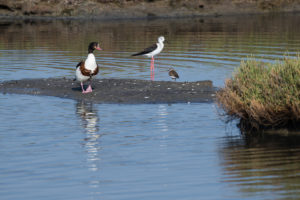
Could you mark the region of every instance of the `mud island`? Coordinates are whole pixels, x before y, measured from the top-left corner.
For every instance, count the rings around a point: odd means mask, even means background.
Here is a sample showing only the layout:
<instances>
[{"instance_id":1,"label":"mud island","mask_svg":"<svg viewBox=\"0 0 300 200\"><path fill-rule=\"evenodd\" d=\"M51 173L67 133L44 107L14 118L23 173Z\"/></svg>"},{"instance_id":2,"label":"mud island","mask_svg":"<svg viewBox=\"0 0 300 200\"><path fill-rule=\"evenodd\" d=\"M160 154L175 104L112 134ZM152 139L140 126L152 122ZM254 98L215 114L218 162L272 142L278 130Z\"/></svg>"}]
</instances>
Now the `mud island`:
<instances>
[{"instance_id":1,"label":"mud island","mask_svg":"<svg viewBox=\"0 0 300 200\"><path fill-rule=\"evenodd\" d=\"M81 92L80 84L72 79L62 78L49 78L47 79L28 79L8 81L0 83L0 93L22 94L52 96L77 100L85 100L97 103L117 103L128 104L151 103L191 103L212 102L215 96L216 89L213 85L211 81L181 82L169 81L155 81L131 79L97 79L93 80L93 93L83 94Z\"/></svg>"}]
</instances>

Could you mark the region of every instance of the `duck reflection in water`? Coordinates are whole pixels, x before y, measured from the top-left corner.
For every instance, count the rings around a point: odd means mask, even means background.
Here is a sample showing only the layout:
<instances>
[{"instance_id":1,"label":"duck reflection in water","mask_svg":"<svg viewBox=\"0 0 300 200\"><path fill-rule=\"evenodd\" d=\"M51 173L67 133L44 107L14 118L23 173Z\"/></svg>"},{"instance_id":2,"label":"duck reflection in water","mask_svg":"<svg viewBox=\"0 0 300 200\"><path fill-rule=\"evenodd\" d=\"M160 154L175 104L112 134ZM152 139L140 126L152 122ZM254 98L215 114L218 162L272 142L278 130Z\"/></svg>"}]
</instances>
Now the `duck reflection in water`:
<instances>
[{"instance_id":1,"label":"duck reflection in water","mask_svg":"<svg viewBox=\"0 0 300 200\"><path fill-rule=\"evenodd\" d=\"M85 131L86 136L84 140L85 140L84 146L85 146L87 153L87 159L89 170L93 171L97 171L98 169L97 162L99 159L99 154L100 148L98 139L101 135L99 133L99 119L97 109L92 105L94 104L90 102L80 101L76 103L76 114L80 117L81 121L81 125L82 125Z\"/></svg>"}]
</instances>

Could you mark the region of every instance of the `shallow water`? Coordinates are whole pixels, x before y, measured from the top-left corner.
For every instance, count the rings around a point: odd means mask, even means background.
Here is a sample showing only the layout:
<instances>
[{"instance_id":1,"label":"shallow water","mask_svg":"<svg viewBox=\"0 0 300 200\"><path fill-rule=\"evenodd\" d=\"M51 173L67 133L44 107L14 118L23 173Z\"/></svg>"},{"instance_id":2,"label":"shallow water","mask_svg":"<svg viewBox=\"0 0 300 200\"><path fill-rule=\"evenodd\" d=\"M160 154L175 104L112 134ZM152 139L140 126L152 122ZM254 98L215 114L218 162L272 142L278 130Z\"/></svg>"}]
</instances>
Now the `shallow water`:
<instances>
[{"instance_id":1,"label":"shallow water","mask_svg":"<svg viewBox=\"0 0 300 200\"><path fill-rule=\"evenodd\" d=\"M260 136L249 138L240 134L235 122L228 124L222 121L214 104L165 104L135 105L95 104L52 97L0 94L0 199L295 199L299 198L300 170L299 160L300 138L280 136ZM174 20L170 19L147 21L140 20L130 21L85 21L52 20L32 21L0 21L0 80L49 77L73 77L76 64L86 56L87 44L91 41L99 41L104 51L94 53L102 69L98 78L125 78L150 79L150 59L143 57L129 57L134 53L153 43L159 35L164 35L168 41L162 53L157 57L155 80L169 80L166 70L172 65L180 75L179 81L212 80L215 86L223 86L225 78L230 76L241 60L252 55L266 62L273 62L287 52L292 56L297 55L300 39L298 22L300 18L298 15L237 17Z\"/></svg>"},{"instance_id":2,"label":"shallow water","mask_svg":"<svg viewBox=\"0 0 300 200\"><path fill-rule=\"evenodd\" d=\"M237 17L194 19L178 19L146 21L141 20L129 21L93 21L89 20L75 21L51 21L47 20L35 21L0 21L0 63L2 68L1 79L5 80L40 77L74 77L74 68L79 61L86 58L88 42L93 41L98 41L104 50L95 52L101 71L98 78L127 78L150 79L150 59L143 57L130 57L134 53L140 51L157 41L157 36L164 35L167 40L163 51L156 59L155 63L156 69L155 80L170 80L166 71L172 66L180 74L180 81L191 81L207 79L212 80L217 87L223 85L225 77L230 77L233 70L239 65L240 61L252 55L266 62L271 62L281 57L285 53L289 52L292 57L297 53L300 40L299 34L298 15L288 15L290 16L264 17Z\"/></svg>"}]
</instances>

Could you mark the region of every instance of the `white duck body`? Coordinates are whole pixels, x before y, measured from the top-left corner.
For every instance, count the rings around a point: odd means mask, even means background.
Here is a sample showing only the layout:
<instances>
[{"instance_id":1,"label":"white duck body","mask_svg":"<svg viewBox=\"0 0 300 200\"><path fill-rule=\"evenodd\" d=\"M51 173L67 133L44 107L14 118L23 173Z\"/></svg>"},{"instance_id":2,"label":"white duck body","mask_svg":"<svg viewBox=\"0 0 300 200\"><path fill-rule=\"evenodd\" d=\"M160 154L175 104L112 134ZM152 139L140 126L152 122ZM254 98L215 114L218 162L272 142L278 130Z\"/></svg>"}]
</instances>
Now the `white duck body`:
<instances>
[{"instance_id":1,"label":"white duck body","mask_svg":"<svg viewBox=\"0 0 300 200\"><path fill-rule=\"evenodd\" d=\"M90 77L89 76L85 76L81 73L80 68L79 66L76 70L76 80L82 82L84 82L90 79Z\"/></svg>"},{"instance_id":2,"label":"white duck body","mask_svg":"<svg viewBox=\"0 0 300 200\"><path fill-rule=\"evenodd\" d=\"M96 69L97 67L96 59L93 53L89 53L87 59L85 61L85 68L92 71L93 74Z\"/></svg>"},{"instance_id":3,"label":"white duck body","mask_svg":"<svg viewBox=\"0 0 300 200\"><path fill-rule=\"evenodd\" d=\"M91 70L93 74L95 70L96 70L97 66L96 60L94 55L93 53L89 53L86 60L85 61L84 65L86 69ZM84 76L81 71L79 66L78 68L77 66L76 73L76 80L81 81L79 82L84 82L90 79L90 76Z\"/></svg>"}]
</instances>

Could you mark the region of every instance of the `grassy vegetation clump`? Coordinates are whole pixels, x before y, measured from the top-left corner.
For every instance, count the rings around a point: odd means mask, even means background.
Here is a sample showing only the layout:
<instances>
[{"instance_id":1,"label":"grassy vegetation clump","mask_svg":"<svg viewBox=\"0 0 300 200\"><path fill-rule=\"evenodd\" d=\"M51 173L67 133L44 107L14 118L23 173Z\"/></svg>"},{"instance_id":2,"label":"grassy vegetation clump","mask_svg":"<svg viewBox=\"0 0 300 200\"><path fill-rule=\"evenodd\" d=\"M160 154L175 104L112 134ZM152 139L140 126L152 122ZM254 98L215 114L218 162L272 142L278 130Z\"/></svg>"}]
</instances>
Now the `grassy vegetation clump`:
<instances>
[{"instance_id":1,"label":"grassy vegetation clump","mask_svg":"<svg viewBox=\"0 0 300 200\"><path fill-rule=\"evenodd\" d=\"M225 87L217 92L217 99L219 106L223 108L226 114L234 118L240 118L242 125L246 126L249 128L263 129L268 128L300 128L300 58L299 55L296 59L286 58L281 62L277 62L273 64L268 64L252 59L246 61L242 61L240 66L234 73L231 79L226 80Z\"/></svg>"}]
</instances>

